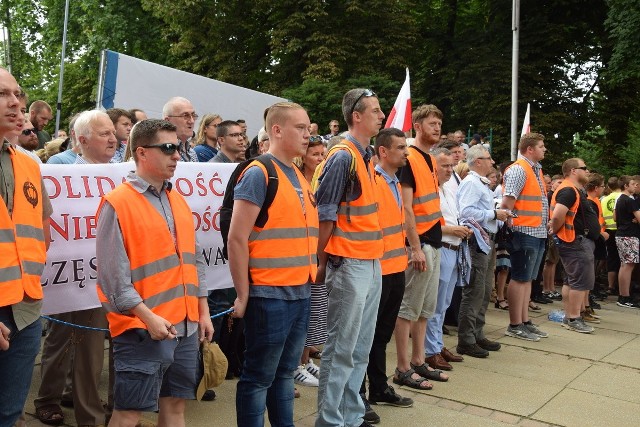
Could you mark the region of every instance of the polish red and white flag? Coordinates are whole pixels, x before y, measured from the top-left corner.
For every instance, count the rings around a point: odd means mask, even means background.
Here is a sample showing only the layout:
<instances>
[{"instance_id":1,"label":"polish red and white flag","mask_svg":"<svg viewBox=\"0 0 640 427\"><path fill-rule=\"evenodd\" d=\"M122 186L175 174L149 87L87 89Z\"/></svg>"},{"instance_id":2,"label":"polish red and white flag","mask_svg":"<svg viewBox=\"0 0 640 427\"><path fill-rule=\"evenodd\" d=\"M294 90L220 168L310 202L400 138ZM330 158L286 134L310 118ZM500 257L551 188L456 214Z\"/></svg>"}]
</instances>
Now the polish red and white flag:
<instances>
[{"instance_id":1,"label":"polish red and white flag","mask_svg":"<svg viewBox=\"0 0 640 427\"><path fill-rule=\"evenodd\" d=\"M409 70L407 67L406 72L406 78L404 83L401 88L400 92L388 117L385 127L386 128L394 127L403 131L404 132L411 130L412 126L411 120L412 110L411 106L410 83Z\"/></svg>"},{"instance_id":2,"label":"polish red and white flag","mask_svg":"<svg viewBox=\"0 0 640 427\"><path fill-rule=\"evenodd\" d=\"M521 133L521 136L530 133L530 105L528 102L526 113L524 118L523 125Z\"/></svg>"}]
</instances>

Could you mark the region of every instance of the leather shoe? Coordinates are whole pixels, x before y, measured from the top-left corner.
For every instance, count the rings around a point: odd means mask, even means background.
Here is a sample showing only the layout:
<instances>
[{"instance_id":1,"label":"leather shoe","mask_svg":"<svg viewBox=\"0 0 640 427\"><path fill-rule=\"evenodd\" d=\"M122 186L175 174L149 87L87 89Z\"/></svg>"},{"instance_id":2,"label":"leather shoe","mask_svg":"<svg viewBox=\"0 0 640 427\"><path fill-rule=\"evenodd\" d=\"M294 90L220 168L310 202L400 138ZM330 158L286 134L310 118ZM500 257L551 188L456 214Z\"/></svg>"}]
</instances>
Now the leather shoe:
<instances>
[{"instance_id":1,"label":"leather shoe","mask_svg":"<svg viewBox=\"0 0 640 427\"><path fill-rule=\"evenodd\" d=\"M480 358L485 358L489 356L489 352L481 347L476 343L472 345L464 344L459 344L456 348L457 353L461 354L465 354L473 357Z\"/></svg>"},{"instance_id":2,"label":"leather shoe","mask_svg":"<svg viewBox=\"0 0 640 427\"><path fill-rule=\"evenodd\" d=\"M546 304L553 303L553 300L547 298L542 295L535 295L530 299L534 302L540 304Z\"/></svg>"},{"instance_id":3,"label":"leather shoe","mask_svg":"<svg viewBox=\"0 0 640 427\"><path fill-rule=\"evenodd\" d=\"M441 354L444 359L448 362L461 362L465 359L462 356L455 354L450 351L445 347L443 347L443 348L440 354Z\"/></svg>"},{"instance_id":4,"label":"leather shoe","mask_svg":"<svg viewBox=\"0 0 640 427\"><path fill-rule=\"evenodd\" d=\"M484 338L478 341L477 340L477 345L484 349L488 351L496 351L500 350L501 346L501 344L497 342L486 339L488 338Z\"/></svg>"},{"instance_id":5,"label":"leather shoe","mask_svg":"<svg viewBox=\"0 0 640 427\"><path fill-rule=\"evenodd\" d=\"M437 369L449 371L453 369L453 368L442 356L438 353L434 355L426 358L425 360L428 365L434 369Z\"/></svg>"}]
</instances>

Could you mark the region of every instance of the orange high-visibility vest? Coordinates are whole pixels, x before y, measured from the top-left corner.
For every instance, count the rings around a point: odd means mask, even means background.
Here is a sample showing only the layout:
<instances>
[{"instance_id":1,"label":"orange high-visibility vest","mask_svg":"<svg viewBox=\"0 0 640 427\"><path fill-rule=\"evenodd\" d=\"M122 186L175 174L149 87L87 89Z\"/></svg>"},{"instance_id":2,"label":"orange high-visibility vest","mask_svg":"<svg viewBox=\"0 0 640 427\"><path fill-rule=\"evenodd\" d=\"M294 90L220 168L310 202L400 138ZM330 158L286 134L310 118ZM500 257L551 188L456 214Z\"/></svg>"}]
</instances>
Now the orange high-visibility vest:
<instances>
[{"instance_id":1,"label":"orange high-visibility vest","mask_svg":"<svg viewBox=\"0 0 640 427\"><path fill-rule=\"evenodd\" d=\"M40 279L44 268L46 257L46 251L43 228L42 180L38 164L33 159L9 146L8 152L11 159L14 173L15 189L13 196L13 211L11 217L3 199L0 206L0 307L12 305L23 300L25 294L34 299L43 299L43 294Z\"/></svg>"},{"instance_id":2,"label":"orange high-visibility vest","mask_svg":"<svg viewBox=\"0 0 640 427\"><path fill-rule=\"evenodd\" d=\"M182 196L175 191L166 191L173 216L176 234L175 242L163 216L130 183L125 182L103 197L96 215L98 219L103 205L107 200L115 210L122 233L124 245L130 263L132 284L141 297L145 305L153 312L175 325L186 319L195 322L199 321L198 292L199 285L195 257L195 232L191 210ZM99 299L106 311L112 336L117 336L129 329L138 328L148 329L143 321L132 314L122 314L110 303L109 295L105 295L98 283L97 288Z\"/></svg>"},{"instance_id":3,"label":"orange high-visibility vest","mask_svg":"<svg viewBox=\"0 0 640 427\"><path fill-rule=\"evenodd\" d=\"M408 264L408 255L405 243L406 234L404 228L405 217L403 205L399 206L385 178L378 172L374 172L373 178L379 204L379 218L383 233L384 253L380 261L382 273L384 275L405 271ZM398 193L402 196L400 184L396 183Z\"/></svg>"},{"instance_id":4,"label":"orange high-visibility vest","mask_svg":"<svg viewBox=\"0 0 640 427\"><path fill-rule=\"evenodd\" d=\"M598 209L598 213L599 223L601 227L601 232L604 232L606 228L605 219L604 219L602 206L600 200L596 197L592 196L588 196L588 199L594 202L596 205Z\"/></svg>"},{"instance_id":5,"label":"orange high-visibility vest","mask_svg":"<svg viewBox=\"0 0 640 427\"><path fill-rule=\"evenodd\" d=\"M520 165L525 172L526 176L525 184L520 194L515 202L514 210L519 216L513 219L513 226L523 226L536 227L542 225L542 217L543 205L542 198L546 196L546 189L541 188L535 175L532 167L527 160L520 158L507 168L505 172L514 165ZM542 171L539 171L539 178L541 183L544 182Z\"/></svg>"},{"instance_id":6,"label":"orange high-visibility vest","mask_svg":"<svg viewBox=\"0 0 640 427\"><path fill-rule=\"evenodd\" d=\"M357 199L349 202L341 201L338 208L336 225L325 248L326 253L334 255L362 259L378 259L382 257L384 250L382 238L382 232L379 221L378 208L372 182L365 163L356 146L350 141L345 139L341 143L349 146L352 152L356 153L356 173L361 189L361 194ZM335 150L330 156L334 155L339 150Z\"/></svg>"},{"instance_id":7,"label":"orange high-visibility vest","mask_svg":"<svg viewBox=\"0 0 640 427\"><path fill-rule=\"evenodd\" d=\"M307 181L298 169L294 167L304 197L304 209L301 203L300 196L286 175L275 161L271 160L278 175L278 191L268 211L268 219L263 228L254 227L249 237L249 270L251 284L261 286L296 286L305 284L316 279L319 223L315 199ZM268 179L268 172L260 162L254 161L245 170L252 166L258 166L264 173L266 183Z\"/></svg>"},{"instance_id":8,"label":"orange high-visibility vest","mask_svg":"<svg viewBox=\"0 0 640 427\"><path fill-rule=\"evenodd\" d=\"M438 188L439 184L436 171L437 163L435 157L429 154L433 166L433 170L430 169L423 155L416 146L410 146L408 159L415 181L415 188L413 192L413 212L415 217L416 229L419 236L430 230L437 222L444 224L444 220L440 208L440 200L438 192Z\"/></svg>"},{"instance_id":9,"label":"orange high-visibility vest","mask_svg":"<svg viewBox=\"0 0 640 427\"><path fill-rule=\"evenodd\" d=\"M551 204L551 213L556 206L556 196L560 190L567 187L571 187L575 191L576 197L576 201L568 210L563 224L556 234L562 240L569 243L575 241L575 235L574 222L580 200L580 195L576 186L567 179L564 179L562 184L557 188L552 197Z\"/></svg>"}]
</instances>

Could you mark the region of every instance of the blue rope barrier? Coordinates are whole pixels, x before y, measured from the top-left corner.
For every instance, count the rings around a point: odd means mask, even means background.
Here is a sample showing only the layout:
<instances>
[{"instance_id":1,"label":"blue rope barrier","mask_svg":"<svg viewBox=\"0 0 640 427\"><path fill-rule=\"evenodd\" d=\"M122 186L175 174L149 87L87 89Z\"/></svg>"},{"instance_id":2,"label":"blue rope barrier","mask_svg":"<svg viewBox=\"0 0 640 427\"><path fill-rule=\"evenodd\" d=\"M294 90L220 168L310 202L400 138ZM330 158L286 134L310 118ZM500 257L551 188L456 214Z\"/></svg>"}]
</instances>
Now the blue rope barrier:
<instances>
[{"instance_id":1,"label":"blue rope barrier","mask_svg":"<svg viewBox=\"0 0 640 427\"><path fill-rule=\"evenodd\" d=\"M41 315L41 317L47 320L51 321L68 326L77 328L82 329L101 332L109 332L108 329L92 327L74 324L68 322L53 318L49 316ZM233 308L231 308L211 316L211 319L223 316L230 313L234 311Z\"/></svg>"}]
</instances>

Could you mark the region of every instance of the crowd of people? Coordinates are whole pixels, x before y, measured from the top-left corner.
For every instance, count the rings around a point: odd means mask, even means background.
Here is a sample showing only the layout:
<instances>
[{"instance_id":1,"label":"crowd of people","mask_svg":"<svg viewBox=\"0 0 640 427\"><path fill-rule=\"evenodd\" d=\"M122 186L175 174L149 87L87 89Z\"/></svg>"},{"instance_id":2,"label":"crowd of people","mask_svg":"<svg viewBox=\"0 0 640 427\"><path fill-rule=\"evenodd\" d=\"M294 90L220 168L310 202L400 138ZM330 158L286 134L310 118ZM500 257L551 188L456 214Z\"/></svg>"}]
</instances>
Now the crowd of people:
<instances>
[{"instance_id":1,"label":"crowd of people","mask_svg":"<svg viewBox=\"0 0 640 427\"><path fill-rule=\"evenodd\" d=\"M137 426L144 411L159 411L158 426L184 426L185 400L196 399L199 342L217 340L234 328L242 337L225 349L240 361L226 377L238 376L236 408L238 426L263 426L266 411L271 425L293 426L294 384L318 388L317 426L365 426L381 421L371 405L386 404L405 409L414 403L390 386L386 349L394 335L397 357L390 379L396 385L431 391L434 382L447 382L455 364L468 357L485 358L502 347L485 336L484 325L489 302L510 313L505 335L534 342L550 336L530 320L529 312L561 299L565 315L560 326L572 331L591 334L600 319L597 300L616 293L620 307L639 308L630 286L640 250L640 176L609 178L590 172L583 159L569 158L562 164L562 175L551 177L543 174L544 136L535 132L521 136L518 159L496 167L488 144L475 137L467 143L461 130L442 136L443 113L434 105L420 105L412 112L414 139L395 128L381 129L385 117L374 91L356 88L345 93L341 108L348 131L340 133L338 119L329 122L329 134L321 135L303 107L291 102L276 103L265 111L264 126L250 142L244 120L229 120L213 113L199 117L189 99L174 97L165 102L161 119L149 119L142 110L88 110L71 117L68 137L57 130L55 140L44 130L53 113L45 101L29 101L10 72L0 68L0 182L0 244L3 248L0 276L0 426L20 425L36 355L41 351L41 383L34 403L38 420L56 426L65 420L60 405L72 407L78 426ZM40 312L43 295L40 280L46 258L52 209L37 162L55 164L104 164L131 161L135 167L124 183L104 197L96 215L97 293L103 307L54 315L54 319L80 326L109 329L109 383L106 405L98 390L104 362L104 334L51 321L41 350ZM196 238L189 206L170 184L178 161L236 163L259 156L243 170L233 190L234 205L228 237L229 266L235 288L207 292L203 254ZM457 327L458 338L455 350L444 346L445 324ZM276 193L269 196L269 169L276 171ZM223 319L209 317L232 306L233 312ZM604 290L596 280L602 270L608 272ZM215 390L206 390L203 400L215 400ZM562 282L562 292L556 292L556 277Z\"/></svg>"}]
</instances>

